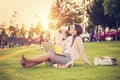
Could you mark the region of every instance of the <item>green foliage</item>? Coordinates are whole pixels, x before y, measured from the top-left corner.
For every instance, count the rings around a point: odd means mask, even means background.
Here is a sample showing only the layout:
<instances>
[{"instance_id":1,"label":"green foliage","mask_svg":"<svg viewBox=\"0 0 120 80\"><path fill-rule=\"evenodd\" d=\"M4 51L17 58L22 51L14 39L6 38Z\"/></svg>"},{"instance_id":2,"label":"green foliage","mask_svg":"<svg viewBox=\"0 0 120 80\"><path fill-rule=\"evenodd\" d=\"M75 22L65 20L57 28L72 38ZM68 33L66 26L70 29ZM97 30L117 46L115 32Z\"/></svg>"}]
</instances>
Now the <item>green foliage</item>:
<instances>
[{"instance_id":1,"label":"green foliage","mask_svg":"<svg viewBox=\"0 0 120 80\"><path fill-rule=\"evenodd\" d=\"M91 29L95 29L95 26L90 23L89 23L87 27L86 26L86 30L89 34Z\"/></svg>"},{"instance_id":2,"label":"green foliage","mask_svg":"<svg viewBox=\"0 0 120 80\"><path fill-rule=\"evenodd\" d=\"M89 18L90 22L94 24L96 26L101 25L105 25L108 17L104 15L104 10L102 5L103 1L104 0L94 0L93 3L93 4L89 9L88 7L87 11L89 15Z\"/></svg>"},{"instance_id":3,"label":"green foliage","mask_svg":"<svg viewBox=\"0 0 120 80\"><path fill-rule=\"evenodd\" d=\"M93 25L92 24L95 26L102 25L103 28L107 27L111 28L115 28L116 21L114 17L110 17L109 15L106 15L106 11L104 5L106 5L105 2L106 0L94 0L93 3L93 5L89 8L87 10L89 17L89 25ZM106 9L110 10L110 7L109 7ZM108 0L109 1L111 0ZM112 0L113 1L115 0Z\"/></svg>"},{"instance_id":4,"label":"green foliage","mask_svg":"<svg viewBox=\"0 0 120 80\"><path fill-rule=\"evenodd\" d=\"M31 58L39 55L44 53L44 51L42 50L35 50L40 46L27 46L12 48L8 48L1 50L0 51L0 80L119 80L120 78L120 45L120 41L116 41L114 42L98 42L88 43L84 43L85 49L85 51L88 57L91 62L91 65L85 65L82 60L81 58L76 61L74 67L66 69L57 69L50 66L45 66L45 64L43 63L39 65L37 65L31 68L23 68L20 64L20 58L22 54L26 54L24 55L28 58ZM118 65L114 66L95 66L93 63L95 57L100 57L102 56L109 56L116 57L117 59ZM58 52L61 51L59 47L57 46L55 46L55 47Z\"/></svg>"},{"instance_id":5,"label":"green foliage","mask_svg":"<svg viewBox=\"0 0 120 80\"><path fill-rule=\"evenodd\" d=\"M117 31L120 24L120 0L104 0L103 4L104 8L105 14L109 16L115 20L115 26L116 24L115 28ZM116 35L116 41L117 39L117 33Z\"/></svg>"},{"instance_id":6,"label":"green foliage","mask_svg":"<svg viewBox=\"0 0 120 80\"><path fill-rule=\"evenodd\" d=\"M115 19L116 23L117 24L115 25L120 24L120 8L119 4L120 6L120 1L118 0L104 0L103 5L106 16L107 15L114 19Z\"/></svg>"},{"instance_id":7,"label":"green foliage","mask_svg":"<svg viewBox=\"0 0 120 80\"><path fill-rule=\"evenodd\" d=\"M8 37L8 36L5 29L1 29L3 30L0 32L0 38L4 38L2 37L6 38Z\"/></svg>"},{"instance_id":8,"label":"green foliage","mask_svg":"<svg viewBox=\"0 0 120 80\"><path fill-rule=\"evenodd\" d=\"M20 35L23 37L25 37L26 31L24 26L22 24L22 28L20 30Z\"/></svg>"},{"instance_id":9,"label":"green foliage","mask_svg":"<svg viewBox=\"0 0 120 80\"><path fill-rule=\"evenodd\" d=\"M104 5L105 14L115 18L118 19L120 16L120 8L119 4L120 6L120 1L118 0L104 0L103 7Z\"/></svg>"},{"instance_id":10,"label":"green foliage","mask_svg":"<svg viewBox=\"0 0 120 80\"><path fill-rule=\"evenodd\" d=\"M59 28L63 25L69 26L68 25L73 23L74 22L80 23L81 21L80 15L84 14L83 13L79 5L78 5L72 0L56 0L56 2L54 2L51 8L51 12L49 16L50 20L50 26L52 26L52 28L57 27L55 28Z\"/></svg>"},{"instance_id":11,"label":"green foliage","mask_svg":"<svg viewBox=\"0 0 120 80\"><path fill-rule=\"evenodd\" d=\"M30 27L29 34L28 38L31 39L33 39L34 29L33 27Z\"/></svg>"},{"instance_id":12,"label":"green foliage","mask_svg":"<svg viewBox=\"0 0 120 80\"><path fill-rule=\"evenodd\" d=\"M39 22L35 28L35 32L38 36L40 33L42 28L42 24L40 23Z\"/></svg>"}]
</instances>

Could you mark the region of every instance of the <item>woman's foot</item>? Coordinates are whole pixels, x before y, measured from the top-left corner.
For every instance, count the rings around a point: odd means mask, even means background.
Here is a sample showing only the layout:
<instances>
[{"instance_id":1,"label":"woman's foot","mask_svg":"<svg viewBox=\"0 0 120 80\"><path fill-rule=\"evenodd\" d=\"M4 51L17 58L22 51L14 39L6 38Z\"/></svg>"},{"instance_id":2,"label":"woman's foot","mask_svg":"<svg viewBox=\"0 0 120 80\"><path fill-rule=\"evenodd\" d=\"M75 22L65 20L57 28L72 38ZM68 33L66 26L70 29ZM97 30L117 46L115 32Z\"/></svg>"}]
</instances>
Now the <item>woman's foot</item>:
<instances>
[{"instance_id":1,"label":"woman's foot","mask_svg":"<svg viewBox=\"0 0 120 80\"><path fill-rule=\"evenodd\" d=\"M25 68L32 67L28 65L30 64L26 62L28 61L27 60L24 56L23 54L21 57L21 65Z\"/></svg>"},{"instance_id":2,"label":"woman's foot","mask_svg":"<svg viewBox=\"0 0 120 80\"><path fill-rule=\"evenodd\" d=\"M25 68L26 67L26 63L22 60L21 61L21 65Z\"/></svg>"},{"instance_id":3,"label":"woman's foot","mask_svg":"<svg viewBox=\"0 0 120 80\"><path fill-rule=\"evenodd\" d=\"M21 59L21 64L24 68L28 68L32 66L31 64L33 63L27 63L22 60Z\"/></svg>"},{"instance_id":4,"label":"woman's foot","mask_svg":"<svg viewBox=\"0 0 120 80\"><path fill-rule=\"evenodd\" d=\"M24 62L28 62L28 61L24 56L23 54L21 57L21 58Z\"/></svg>"}]
</instances>

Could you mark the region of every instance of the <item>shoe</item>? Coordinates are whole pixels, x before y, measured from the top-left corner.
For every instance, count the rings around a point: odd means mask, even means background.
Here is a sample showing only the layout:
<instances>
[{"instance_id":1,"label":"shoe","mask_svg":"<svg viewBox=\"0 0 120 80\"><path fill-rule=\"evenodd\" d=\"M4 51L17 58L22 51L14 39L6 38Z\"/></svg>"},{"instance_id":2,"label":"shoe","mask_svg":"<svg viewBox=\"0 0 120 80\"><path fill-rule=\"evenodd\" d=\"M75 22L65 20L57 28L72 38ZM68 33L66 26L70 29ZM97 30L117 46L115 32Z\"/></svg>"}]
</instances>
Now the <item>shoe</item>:
<instances>
[{"instance_id":1,"label":"shoe","mask_svg":"<svg viewBox=\"0 0 120 80\"><path fill-rule=\"evenodd\" d=\"M63 68L61 69L65 68L69 68L73 67L74 61L72 60L66 64L53 64L53 67L58 68Z\"/></svg>"},{"instance_id":2,"label":"shoe","mask_svg":"<svg viewBox=\"0 0 120 80\"><path fill-rule=\"evenodd\" d=\"M66 68L70 68L73 67L74 61L72 60L66 64L65 65Z\"/></svg>"},{"instance_id":3,"label":"shoe","mask_svg":"<svg viewBox=\"0 0 120 80\"><path fill-rule=\"evenodd\" d=\"M58 68L58 64L53 64L53 67Z\"/></svg>"},{"instance_id":4,"label":"shoe","mask_svg":"<svg viewBox=\"0 0 120 80\"><path fill-rule=\"evenodd\" d=\"M66 68L65 64L53 64L53 67L61 69Z\"/></svg>"}]
</instances>

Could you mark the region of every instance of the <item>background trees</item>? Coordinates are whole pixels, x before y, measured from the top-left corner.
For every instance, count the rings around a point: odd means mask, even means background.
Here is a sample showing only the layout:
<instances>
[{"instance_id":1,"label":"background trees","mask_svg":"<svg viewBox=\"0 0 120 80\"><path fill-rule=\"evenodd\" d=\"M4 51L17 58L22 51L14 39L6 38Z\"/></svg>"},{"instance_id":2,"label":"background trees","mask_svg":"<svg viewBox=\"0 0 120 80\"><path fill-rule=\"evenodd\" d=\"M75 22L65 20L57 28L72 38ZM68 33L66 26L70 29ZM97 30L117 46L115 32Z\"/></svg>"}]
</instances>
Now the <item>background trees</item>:
<instances>
[{"instance_id":1,"label":"background trees","mask_svg":"<svg viewBox=\"0 0 120 80\"><path fill-rule=\"evenodd\" d=\"M80 7L80 5L79 5L75 2L72 0L56 0L56 2L54 2L51 8L51 12L49 16L50 20L51 18L50 25L53 29L53 26L55 28L59 28L63 25L69 26L69 24L73 24L71 23L76 22L80 23L82 21L80 16L83 14L82 9Z\"/></svg>"},{"instance_id":2,"label":"background trees","mask_svg":"<svg viewBox=\"0 0 120 80\"><path fill-rule=\"evenodd\" d=\"M120 1L116 0L94 0L92 6L91 7L87 9L87 12L89 16L89 24L88 28L91 28L89 27L94 26L95 29L95 26L101 25L104 30L105 30L106 26L107 27L111 28L109 29L113 28L117 30L120 22L119 23L120 19L119 16L120 18L120 8L119 4L120 6Z\"/></svg>"},{"instance_id":3,"label":"background trees","mask_svg":"<svg viewBox=\"0 0 120 80\"><path fill-rule=\"evenodd\" d=\"M105 29L106 23L108 19L108 16L104 15L104 10L102 4L103 3L103 0L94 0L92 6L90 8L87 9L87 12L89 16L89 23L88 23L88 28L90 28L92 26L92 28L94 28L95 29L97 27L96 32L97 32L96 36L98 40L98 27L99 25L102 25L103 29ZM90 29L89 30L90 30Z\"/></svg>"},{"instance_id":4,"label":"background trees","mask_svg":"<svg viewBox=\"0 0 120 80\"><path fill-rule=\"evenodd\" d=\"M104 12L105 10L105 15L107 15L111 18L115 20L113 21L117 22L115 23L116 27L115 25L114 27L117 31L120 24L120 0L104 0L103 4ZM116 41L117 39L117 32L116 34Z\"/></svg>"},{"instance_id":5,"label":"background trees","mask_svg":"<svg viewBox=\"0 0 120 80\"><path fill-rule=\"evenodd\" d=\"M97 33L98 31L98 27L100 24L105 31L106 26L107 27L112 28L118 30L118 28L120 24L120 1L118 0L93 0L92 4L91 6L87 8L88 18L89 16L88 24L88 28L86 29L90 30L90 28L96 28L97 25ZM68 26L72 24L74 22L80 23L81 25L83 19L82 17L84 12L83 11L80 4L78 4L72 0L55 0L52 5L51 7L51 11L49 17L49 24L50 28L54 29L58 29L62 26ZM3 36L8 37L23 37L25 38L26 33L28 34L28 38L33 40L34 34L38 36L39 36L42 30L42 27L41 22L38 22L38 24L31 27L30 30L26 30L26 24L22 25L20 25L17 23L17 19L18 13L17 11L13 11L9 22L9 26L6 27L6 24L3 24L4 26L1 25L0 32L0 36L3 37ZM117 36L117 34L115 35ZM115 38L117 39L117 37Z\"/></svg>"}]
</instances>

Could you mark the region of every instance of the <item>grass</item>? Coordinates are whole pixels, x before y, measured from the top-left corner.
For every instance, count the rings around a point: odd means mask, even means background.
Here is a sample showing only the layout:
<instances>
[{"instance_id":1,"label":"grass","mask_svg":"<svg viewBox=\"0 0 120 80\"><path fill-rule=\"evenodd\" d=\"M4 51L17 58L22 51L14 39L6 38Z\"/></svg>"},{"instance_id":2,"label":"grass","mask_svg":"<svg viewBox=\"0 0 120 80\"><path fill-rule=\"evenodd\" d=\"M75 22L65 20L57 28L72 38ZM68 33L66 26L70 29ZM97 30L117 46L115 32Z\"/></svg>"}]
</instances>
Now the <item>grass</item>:
<instances>
[{"instance_id":1,"label":"grass","mask_svg":"<svg viewBox=\"0 0 120 80\"><path fill-rule=\"evenodd\" d=\"M39 47L37 46L26 46L14 48L9 49L9 48L1 50L0 51L0 80L120 80L120 41L116 41L112 42L99 42L85 43L85 51L88 57L92 64L90 65L85 65L82 60L81 58L76 61L74 67L66 69L57 69L50 66L45 66L45 64L43 63L38 65L31 68L23 68L20 64L20 58L22 54L26 54L24 55L29 58L37 56L40 54L44 53L44 51L42 50L34 50ZM93 64L94 60L95 57L99 57L101 56L109 56L116 57L118 65L112 66L96 66ZM62 50L57 46L55 46L56 50L59 52Z\"/></svg>"}]
</instances>

